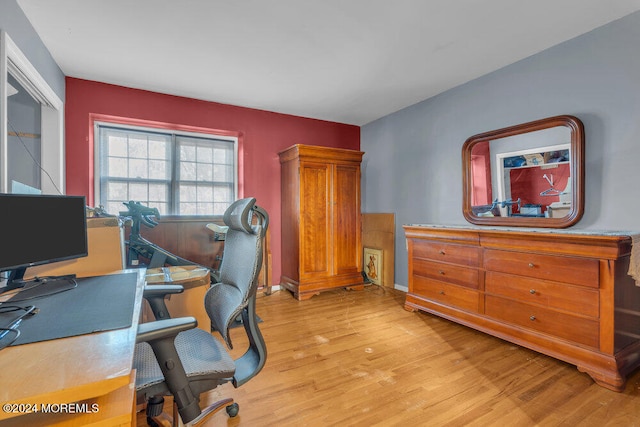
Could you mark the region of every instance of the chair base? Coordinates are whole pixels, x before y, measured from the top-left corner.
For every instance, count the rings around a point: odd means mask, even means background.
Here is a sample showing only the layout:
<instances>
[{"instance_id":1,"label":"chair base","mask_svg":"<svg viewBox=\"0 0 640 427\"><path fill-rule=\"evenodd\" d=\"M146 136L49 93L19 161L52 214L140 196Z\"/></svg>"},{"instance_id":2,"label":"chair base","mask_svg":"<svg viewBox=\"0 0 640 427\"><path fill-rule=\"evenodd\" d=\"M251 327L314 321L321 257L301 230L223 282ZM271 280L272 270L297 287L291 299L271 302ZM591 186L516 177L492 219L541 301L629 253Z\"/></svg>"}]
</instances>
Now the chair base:
<instances>
[{"instance_id":1,"label":"chair base","mask_svg":"<svg viewBox=\"0 0 640 427\"><path fill-rule=\"evenodd\" d=\"M232 418L238 415L239 409L239 405L234 402L232 398L228 398L215 402L203 409L201 414L189 423L185 425L180 418L176 403L173 404L173 413L171 417L165 413L158 411L158 405L162 406L165 398L159 397L163 401L157 401L148 404L146 412L147 414L147 424L151 427L181 427L188 426L195 427L225 407L228 416Z\"/></svg>"}]
</instances>

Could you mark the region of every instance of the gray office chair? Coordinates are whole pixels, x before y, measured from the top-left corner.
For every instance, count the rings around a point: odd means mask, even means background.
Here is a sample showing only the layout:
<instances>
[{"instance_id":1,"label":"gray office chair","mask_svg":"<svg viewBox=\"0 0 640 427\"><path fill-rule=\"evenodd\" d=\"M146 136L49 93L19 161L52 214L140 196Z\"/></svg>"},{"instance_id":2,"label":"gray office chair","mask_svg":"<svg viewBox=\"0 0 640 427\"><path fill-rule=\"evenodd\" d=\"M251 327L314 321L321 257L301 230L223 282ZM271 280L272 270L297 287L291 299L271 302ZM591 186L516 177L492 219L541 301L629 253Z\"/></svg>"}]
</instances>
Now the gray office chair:
<instances>
[{"instance_id":1,"label":"gray office chair","mask_svg":"<svg viewBox=\"0 0 640 427\"><path fill-rule=\"evenodd\" d=\"M207 291L204 302L211 321L212 329L220 333L228 347L233 348L228 329L240 316L249 341L248 349L240 358L233 360L222 343L212 335L201 329L196 329L197 323L193 317L171 319L163 299L169 294L182 292L182 285L171 285L147 287L145 294L157 320L139 325L134 362L138 403L147 402L147 420L153 426L152 418L162 413L163 395L174 395L174 405L183 423L197 424L225 406L230 417L237 415L238 405L231 399L224 399L201 410L199 403L201 393L211 390L222 384L230 382L237 388L258 374L266 362L266 345L258 327L255 309L258 275L261 269L263 240L268 226L268 215L263 209L255 205L254 197L235 201L224 214L224 222L228 227L220 272L220 282L215 284Z\"/></svg>"}]
</instances>

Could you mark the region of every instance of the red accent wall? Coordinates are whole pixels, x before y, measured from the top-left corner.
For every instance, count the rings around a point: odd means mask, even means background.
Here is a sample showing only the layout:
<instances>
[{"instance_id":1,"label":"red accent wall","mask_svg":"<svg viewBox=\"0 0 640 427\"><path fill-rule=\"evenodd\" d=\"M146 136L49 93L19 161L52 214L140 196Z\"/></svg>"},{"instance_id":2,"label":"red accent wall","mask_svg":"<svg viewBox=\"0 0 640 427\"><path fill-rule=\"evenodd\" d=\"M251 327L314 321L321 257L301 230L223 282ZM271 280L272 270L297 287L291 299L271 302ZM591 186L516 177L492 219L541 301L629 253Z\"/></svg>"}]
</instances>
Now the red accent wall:
<instances>
[{"instance_id":1,"label":"red accent wall","mask_svg":"<svg viewBox=\"0 0 640 427\"><path fill-rule=\"evenodd\" d=\"M471 156L472 182L472 206L490 205L493 199L492 190L491 174L486 172L491 170L491 161L490 144L484 142L473 145Z\"/></svg>"},{"instance_id":2,"label":"red accent wall","mask_svg":"<svg viewBox=\"0 0 640 427\"><path fill-rule=\"evenodd\" d=\"M91 81L66 77L65 123L66 143L66 188L68 194L86 196L88 205L94 205L94 161L92 117L98 115L115 116L180 126L215 129L240 137L239 164L239 197L256 196L257 203L270 213L272 264L272 278L276 285L279 281L281 272L280 263L281 258L280 171L278 152L294 144L305 144L358 150L360 146L360 127L356 126L312 119L151 92Z\"/></svg>"},{"instance_id":3,"label":"red accent wall","mask_svg":"<svg viewBox=\"0 0 640 427\"><path fill-rule=\"evenodd\" d=\"M558 194L566 188L570 174L570 167L568 163L549 165L544 170L540 167L517 168L510 170L510 178L511 194L510 198L515 199L521 198L521 206L527 204L542 205L541 214L547 210L547 206L554 202L558 202L560 199ZM550 192L543 196L539 194L551 188L558 190L557 192ZM554 185L551 187L548 181L543 178L545 174L552 179ZM513 212L518 212L517 208L515 205Z\"/></svg>"}]
</instances>

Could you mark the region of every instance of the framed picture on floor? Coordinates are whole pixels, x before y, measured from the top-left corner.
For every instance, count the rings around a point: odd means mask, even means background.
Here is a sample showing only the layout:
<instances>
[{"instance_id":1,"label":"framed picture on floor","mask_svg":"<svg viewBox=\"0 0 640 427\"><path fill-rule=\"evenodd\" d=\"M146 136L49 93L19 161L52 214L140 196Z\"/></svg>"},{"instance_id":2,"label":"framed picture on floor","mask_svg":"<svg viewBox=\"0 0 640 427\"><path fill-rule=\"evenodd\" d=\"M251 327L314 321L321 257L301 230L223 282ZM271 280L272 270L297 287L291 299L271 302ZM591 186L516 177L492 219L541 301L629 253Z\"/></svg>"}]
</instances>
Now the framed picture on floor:
<instances>
[{"instance_id":1,"label":"framed picture on floor","mask_svg":"<svg viewBox=\"0 0 640 427\"><path fill-rule=\"evenodd\" d=\"M383 274L382 269L383 265L382 261L383 255L383 251L380 249L368 248L364 248L363 260L364 266L364 271L369 281L374 284L378 285L382 285L382 280Z\"/></svg>"}]
</instances>

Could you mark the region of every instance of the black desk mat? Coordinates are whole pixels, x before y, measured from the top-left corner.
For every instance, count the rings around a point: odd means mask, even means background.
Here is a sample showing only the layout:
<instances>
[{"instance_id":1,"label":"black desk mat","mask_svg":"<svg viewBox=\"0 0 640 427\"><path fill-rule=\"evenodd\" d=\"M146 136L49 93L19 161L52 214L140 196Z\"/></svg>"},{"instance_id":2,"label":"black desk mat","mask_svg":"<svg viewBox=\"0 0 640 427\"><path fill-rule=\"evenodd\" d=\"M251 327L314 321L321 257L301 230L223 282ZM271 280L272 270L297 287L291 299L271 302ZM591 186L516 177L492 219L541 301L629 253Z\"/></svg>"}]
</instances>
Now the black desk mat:
<instances>
[{"instance_id":1,"label":"black desk mat","mask_svg":"<svg viewBox=\"0 0 640 427\"><path fill-rule=\"evenodd\" d=\"M22 298L19 293L1 305L18 305L22 306L33 305L38 308L38 313L32 316L25 317L19 325L20 335L12 346L87 334L130 327L132 323L137 279L137 272L125 273L76 279L77 287L50 295L12 303L13 299L18 300ZM0 323L5 323L1 318Z\"/></svg>"}]
</instances>

